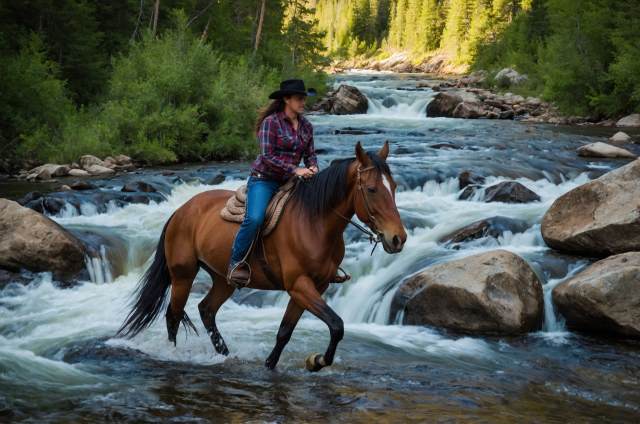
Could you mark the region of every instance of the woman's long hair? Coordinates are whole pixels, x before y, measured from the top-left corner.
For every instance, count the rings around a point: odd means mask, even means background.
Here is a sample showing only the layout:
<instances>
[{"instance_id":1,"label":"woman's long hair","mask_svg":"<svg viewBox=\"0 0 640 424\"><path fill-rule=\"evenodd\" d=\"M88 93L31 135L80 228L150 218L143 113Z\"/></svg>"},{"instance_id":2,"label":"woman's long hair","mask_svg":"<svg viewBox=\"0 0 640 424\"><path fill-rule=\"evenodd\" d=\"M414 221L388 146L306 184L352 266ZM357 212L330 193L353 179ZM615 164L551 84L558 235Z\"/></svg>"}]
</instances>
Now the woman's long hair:
<instances>
[{"instance_id":1,"label":"woman's long hair","mask_svg":"<svg viewBox=\"0 0 640 424\"><path fill-rule=\"evenodd\" d=\"M285 107L285 103L283 98L279 98L274 100L264 108L260 109L257 121L256 122L255 129L256 135L259 131L262 123L265 118L272 113L277 112L283 111Z\"/></svg>"}]
</instances>

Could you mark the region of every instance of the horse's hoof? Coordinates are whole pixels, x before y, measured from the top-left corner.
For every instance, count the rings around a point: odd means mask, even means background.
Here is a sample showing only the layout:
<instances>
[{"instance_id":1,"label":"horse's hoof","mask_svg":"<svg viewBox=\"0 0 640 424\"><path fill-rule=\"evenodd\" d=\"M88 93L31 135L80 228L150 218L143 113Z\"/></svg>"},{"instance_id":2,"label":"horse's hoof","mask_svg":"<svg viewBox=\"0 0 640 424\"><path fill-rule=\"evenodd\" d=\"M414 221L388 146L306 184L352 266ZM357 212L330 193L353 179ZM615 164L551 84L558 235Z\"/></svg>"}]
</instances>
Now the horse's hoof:
<instances>
[{"instance_id":1,"label":"horse's hoof","mask_svg":"<svg viewBox=\"0 0 640 424\"><path fill-rule=\"evenodd\" d=\"M325 366L324 358L322 354L315 353L308 356L305 361L305 366L308 371L313 372L319 371L321 369Z\"/></svg>"}]
</instances>

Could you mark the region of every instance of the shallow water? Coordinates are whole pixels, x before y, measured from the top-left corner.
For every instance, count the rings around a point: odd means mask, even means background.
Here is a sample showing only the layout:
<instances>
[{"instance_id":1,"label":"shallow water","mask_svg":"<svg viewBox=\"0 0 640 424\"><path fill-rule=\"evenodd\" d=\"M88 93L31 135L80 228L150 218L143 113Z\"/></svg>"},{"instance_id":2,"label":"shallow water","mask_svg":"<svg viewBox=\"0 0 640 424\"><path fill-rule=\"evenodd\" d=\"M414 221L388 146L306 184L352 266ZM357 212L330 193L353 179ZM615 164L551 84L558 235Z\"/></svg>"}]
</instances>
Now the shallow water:
<instances>
[{"instance_id":1,"label":"shallow water","mask_svg":"<svg viewBox=\"0 0 640 424\"><path fill-rule=\"evenodd\" d=\"M369 149L378 149L387 138L391 143L390 167L399 186L396 200L409 237L402 253L390 256L379 248L370 256L371 245L351 228L344 234L348 249L342 266L353 276L349 283L332 288L326 296L331 306L344 318L346 329L333 366L311 375L302 368L307 354L324 351L329 337L325 325L305 313L274 372L266 370L262 363L272 348L287 299L286 295L241 290L218 314L219 327L231 351L228 358L216 354L198 319L199 336L179 331L177 348L168 342L163 319L130 341L113 337L128 309L131 294L154 248L162 226L174 210L198 192L215 188L235 188L245 180L249 163L238 163L228 180L217 186L204 185L196 178L217 171L219 164L206 169L191 167L181 172L192 177L171 183L166 202L115 207L100 215L88 204L80 214L68 211L52 218L69 229L95 231L112 241L103 259L89 264L95 278L70 289L60 289L47 273L38 274L29 285L9 284L0 293L0 420L66 422L175 420L181 422L237 421L276 422L346 421L491 422L636 422L640 414L640 343L629 341L593 338L569 332L553 310L549 295L552 287L590 263L590 259L557 254L546 247L539 232L543 213L559 195L627 161L577 158L575 148L584 143L602 140L611 130L528 124L510 121L426 119L425 106L434 93L429 90L407 91L426 76L357 73L340 76L337 81L357 85L366 93L372 105L368 115L338 116L312 116L321 168L335 158L350 156L358 139ZM400 325L400 317L391 315L391 299L401 281L427 265L500 247L517 253L529 261L545 284L545 322L542 331L519 337L471 337L423 327ZM513 178L539 194L541 201L527 204L483 203L476 198L460 202L456 176L465 168L487 177L487 185ZM437 243L439 237L476 220L498 215L525 220L530 226L526 232L476 240L451 249ZM186 309L192 318L198 318L196 306L211 283L207 275L200 273ZM344 128L363 129L364 135L334 134ZM435 149L428 146L446 141L460 149ZM146 180L160 178L151 171L140 175Z\"/></svg>"}]
</instances>

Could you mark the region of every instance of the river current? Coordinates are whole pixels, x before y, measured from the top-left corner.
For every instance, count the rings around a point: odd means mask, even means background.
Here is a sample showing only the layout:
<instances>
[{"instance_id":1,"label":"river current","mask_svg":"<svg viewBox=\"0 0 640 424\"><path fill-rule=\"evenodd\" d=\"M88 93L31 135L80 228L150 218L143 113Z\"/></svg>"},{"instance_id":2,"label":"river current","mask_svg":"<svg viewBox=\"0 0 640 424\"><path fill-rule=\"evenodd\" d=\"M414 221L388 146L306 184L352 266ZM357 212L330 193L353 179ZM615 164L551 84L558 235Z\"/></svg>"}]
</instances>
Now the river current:
<instances>
[{"instance_id":1,"label":"river current","mask_svg":"<svg viewBox=\"0 0 640 424\"><path fill-rule=\"evenodd\" d=\"M414 87L428 76L354 73L337 76L335 82L355 85L367 95L370 105L367 115L311 115L321 169L333 159L354 155L354 145L359 139L366 149L378 150L387 139L391 148L388 162L398 185L397 205L409 235L403 252L391 256L378 247L372 256L369 242L351 227L345 234L347 249L343 266L352 276L351 282L331 288L325 297L345 322L345 336L338 349L334 365L312 375L304 370L303 362L308 353L325 351L329 332L323 323L305 312L274 373L262 366L273 345L288 295L240 290L218 313L218 325L230 350L229 358L216 354L199 319L197 304L212 283L204 271L199 274L186 309L200 331L200 336L179 331L176 348L168 341L163 318L130 341L113 336L127 312L134 288L152 254L163 225L175 209L199 192L219 188L236 188L247 179L249 162L175 168L180 178L163 177L160 170L147 170L139 177L150 182L160 181L167 186L165 202L111 207L103 214L87 203L79 212L66 209L51 218L70 230L97 232L110 241L101 258L86 261L91 280L63 289L47 273L35 274L29 284L9 284L0 291L0 421L74 422L125 421L225 422L230 421L275 422L372 422L632 422L640 418L640 343L592 337L569 332L554 311L550 297L552 287L591 263L593 259L559 254L546 247L540 233L541 217L559 195L628 162L619 160L600 160L578 157L574 149L587 142L602 141L612 130L500 121L426 118L425 107L435 92ZM428 265L498 248L509 250L528 260L544 283L545 319L543 330L520 337L486 337L455 334L433 328L400 325L401 317L390 313L394 292L404 279ZM481 192L468 200L460 201L457 175L465 169L486 177L486 185L514 179L537 193L542 201L523 204L487 203L480 200ZM469 223L496 215L523 220L530 226L525 232L479 239L451 248L436 242L440 237ZM203 177L221 170L229 177L218 186L206 185ZM450 143L454 148L432 148L435 143ZM105 184L123 184L116 178Z\"/></svg>"}]
</instances>

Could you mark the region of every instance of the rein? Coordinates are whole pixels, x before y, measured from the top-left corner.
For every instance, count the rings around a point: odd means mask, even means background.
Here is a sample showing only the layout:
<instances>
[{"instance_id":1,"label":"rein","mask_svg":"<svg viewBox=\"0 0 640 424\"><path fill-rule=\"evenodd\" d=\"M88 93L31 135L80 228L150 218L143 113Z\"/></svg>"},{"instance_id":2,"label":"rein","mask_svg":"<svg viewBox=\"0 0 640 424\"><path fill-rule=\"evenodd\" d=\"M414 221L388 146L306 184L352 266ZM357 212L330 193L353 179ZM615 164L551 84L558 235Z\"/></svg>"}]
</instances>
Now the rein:
<instances>
[{"instance_id":1,"label":"rein","mask_svg":"<svg viewBox=\"0 0 640 424\"><path fill-rule=\"evenodd\" d=\"M370 254L371 256L377 246L382 240L382 236L375 224L375 217L371 212L366 194L362 185L361 173L375 168L374 165L361 169L359 164L357 170L357 182L358 188L362 195L367 215L367 219L371 224L373 232L350 219L347 218L333 209L335 213L346 221L354 226L363 233L368 236L369 242L374 244Z\"/></svg>"}]
</instances>

